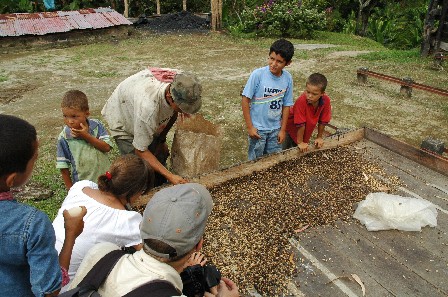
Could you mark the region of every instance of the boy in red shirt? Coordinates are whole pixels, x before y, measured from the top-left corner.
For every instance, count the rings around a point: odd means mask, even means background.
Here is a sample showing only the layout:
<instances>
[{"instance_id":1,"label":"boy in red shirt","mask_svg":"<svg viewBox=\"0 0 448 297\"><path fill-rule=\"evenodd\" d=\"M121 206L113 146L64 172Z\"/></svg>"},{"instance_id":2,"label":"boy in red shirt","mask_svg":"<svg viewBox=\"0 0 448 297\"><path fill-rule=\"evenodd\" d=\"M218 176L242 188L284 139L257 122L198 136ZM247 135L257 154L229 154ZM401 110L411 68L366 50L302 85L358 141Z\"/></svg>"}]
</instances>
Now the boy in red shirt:
<instances>
[{"instance_id":1,"label":"boy in red shirt","mask_svg":"<svg viewBox=\"0 0 448 297\"><path fill-rule=\"evenodd\" d=\"M324 93L327 85L327 80L325 76L319 73L314 73L308 77L305 91L299 96L289 114L286 130L288 135L283 143L283 149L287 149L293 147L298 147L302 153L308 150L308 143L317 123L318 125L318 132L314 144L316 148L321 148L324 143L322 137L326 123L327 125L331 118L331 109L330 98Z\"/></svg>"}]
</instances>

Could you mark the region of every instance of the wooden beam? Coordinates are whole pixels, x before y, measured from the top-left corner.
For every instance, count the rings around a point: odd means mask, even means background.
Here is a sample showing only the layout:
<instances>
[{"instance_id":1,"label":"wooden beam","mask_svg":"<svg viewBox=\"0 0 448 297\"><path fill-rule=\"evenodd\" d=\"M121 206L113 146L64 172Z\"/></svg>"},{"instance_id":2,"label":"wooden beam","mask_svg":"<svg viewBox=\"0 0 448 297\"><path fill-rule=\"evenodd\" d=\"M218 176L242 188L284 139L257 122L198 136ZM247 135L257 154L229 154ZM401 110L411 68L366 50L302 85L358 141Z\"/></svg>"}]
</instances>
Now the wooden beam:
<instances>
[{"instance_id":1,"label":"wooden beam","mask_svg":"<svg viewBox=\"0 0 448 297\"><path fill-rule=\"evenodd\" d=\"M420 164L444 175L448 177L448 159L446 158L412 146L403 142L392 138L382 133L376 131L369 128L365 128L365 138L398 154L416 162Z\"/></svg>"},{"instance_id":2,"label":"wooden beam","mask_svg":"<svg viewBox=\"0 0 448 297\"><path fill-rule=\"evenodd\" d=\"M324 147L319 149L315 149L314 146L310 146L309 151L304 153L299 152L297 148L293 148L265 156L253 161L248 161L226 168L209 173L190 179L190 182L200 183L206 187L212 187L237 177L245 176L271 167L279 163L301 157L315 151L326 150L340 146L346 145L361 140L364 135L364 129L358 129L342 134L329 137L325 139ZM164 187L162 186L152 190L144 196L140 197L138 201L133 205L142 205L147 203L154 193Z\"/></svg>"}]
</instances>

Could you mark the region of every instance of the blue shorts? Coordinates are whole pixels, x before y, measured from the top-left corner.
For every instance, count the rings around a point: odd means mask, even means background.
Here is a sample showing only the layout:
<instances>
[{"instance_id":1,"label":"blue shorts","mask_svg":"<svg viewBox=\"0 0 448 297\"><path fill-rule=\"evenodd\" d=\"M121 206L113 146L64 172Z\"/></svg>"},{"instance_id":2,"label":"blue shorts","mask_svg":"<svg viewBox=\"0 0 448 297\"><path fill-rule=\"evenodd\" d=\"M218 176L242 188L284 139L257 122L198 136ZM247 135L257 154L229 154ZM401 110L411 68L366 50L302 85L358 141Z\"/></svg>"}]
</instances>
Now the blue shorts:
<instances>
[{"instance_id":1,"label":"blue shorts","mask_svg":"<svg viewBox=\"0 0 448 297\"><path fill-rule=\"evenodd\" d=\"M258 134L262 137L259 139L253 139L249 137L248 160L254 160L264 155L279 152L282 150L282 145L278 143L278 134L281 129L277 129L273 130L268 130L258 131Z\"/></svg>"}]
</instances>

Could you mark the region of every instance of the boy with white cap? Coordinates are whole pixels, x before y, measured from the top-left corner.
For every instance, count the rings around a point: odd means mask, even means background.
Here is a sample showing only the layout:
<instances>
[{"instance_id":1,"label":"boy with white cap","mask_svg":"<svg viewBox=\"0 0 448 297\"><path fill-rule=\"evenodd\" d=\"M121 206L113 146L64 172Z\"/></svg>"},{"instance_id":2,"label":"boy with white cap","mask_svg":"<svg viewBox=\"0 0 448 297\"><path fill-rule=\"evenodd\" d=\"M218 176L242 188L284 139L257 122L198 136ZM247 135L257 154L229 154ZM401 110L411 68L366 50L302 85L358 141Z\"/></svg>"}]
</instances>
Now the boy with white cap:
<instances>
[{"instance_id":1,"label":"boy with white cap","mask_svg":"<svg viewBox=\"0 0 448 297\"><path fill-rule=\"evenodd\" d=\"M169 152L166 142L166 135L177 119L178 113L193 114L199 111L201 107L201 97L202 87L196 76L175 69L163 68L148 68L129 77L119 84L102 109L102 114L109 125L111 135L113 136L122 155L130 153L134 153L148 162L155 171L155 187L167 181L173 184L186 183L186 179L172 173L165 167Z\"/></svg>"},{"instance_id":2,"label":"boy with white cap","mask_svg":"<svg viewBox=\"0 0 448 297\"><path fill-rule=\"evenodd\" d=\"M144 248L132 254L126 255L120 258L98 291L103 296L123 296L149 282L158 281L163 281L168 284L175 293L167 293L166 296L182 296L183 285L180 273L188 266L191 255L200 250L203 243L203 236L207 220L213 206L212 196L204 186L194 183L187 183L162 189L154 195L148 203L143 215L143 220L140 230ZM85 257L72 283L72 288L76 286L99 260L112 251L121 248L111 243L102 243L93 247ZM235 297L239 296L238 289L234 283L228 279L222 278L220 284L212 289L210 293L206 292L204 296L224 296Z\"/></svg>"}]
</instances>

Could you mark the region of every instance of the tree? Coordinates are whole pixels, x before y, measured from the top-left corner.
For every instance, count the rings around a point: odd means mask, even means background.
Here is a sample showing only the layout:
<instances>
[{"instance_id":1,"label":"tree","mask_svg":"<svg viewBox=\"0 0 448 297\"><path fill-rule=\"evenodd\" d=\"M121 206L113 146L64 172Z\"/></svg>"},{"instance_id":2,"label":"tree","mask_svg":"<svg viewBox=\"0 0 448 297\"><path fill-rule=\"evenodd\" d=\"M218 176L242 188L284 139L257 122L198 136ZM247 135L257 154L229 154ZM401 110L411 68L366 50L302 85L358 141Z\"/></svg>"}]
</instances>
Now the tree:
<instances>
[{"instance_id":1,"label":"tree","mask_svg":"<svg viewBox=\"0 0 448 297\"><path fill-rule=\"evenodd\" d=\"M223 0L211 0L211 9L212 15L211 26L213 31L218 31L222 29L222 16Z\"/></svg>"},{"instance_id":2,"label":"tree","mask_svg":"<svg viewBox=\"0 0 448 297\"><path fill-rule=\"evenodd\" d=\"M124 0L124 17L126 17L126 19L129 15L129 0Z\"/></svg>"},{"instance_id":3,"label":"tree","mask_svg":"<svg viewBox=\"0 0 448 297\"><path fill-rule=\"evenodd\" d=\"M359 7L356 25L355 33L360 36L366 36L367 28L368 24L368 20L370 16L371 12L372 9L378 4L380 0L359 0Z\"/></svg>"}]
</instances>

